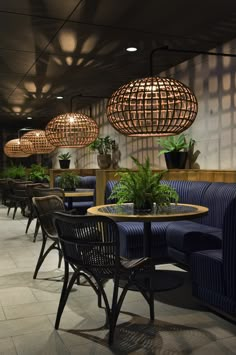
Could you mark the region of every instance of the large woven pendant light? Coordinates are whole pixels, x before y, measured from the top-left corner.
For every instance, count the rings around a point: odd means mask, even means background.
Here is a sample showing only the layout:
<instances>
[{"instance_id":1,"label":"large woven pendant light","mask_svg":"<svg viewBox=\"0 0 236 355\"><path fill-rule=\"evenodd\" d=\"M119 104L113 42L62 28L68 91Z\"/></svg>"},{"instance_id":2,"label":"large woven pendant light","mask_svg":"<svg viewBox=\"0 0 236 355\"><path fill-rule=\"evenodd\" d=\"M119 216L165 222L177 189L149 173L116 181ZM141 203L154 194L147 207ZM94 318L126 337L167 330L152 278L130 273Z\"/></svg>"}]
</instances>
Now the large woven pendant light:
<instances>
[{"instance_id":1,"label":"large woven pendant light","mask_svg":"<svg viewBox=\"0 0 236 355\"><path fill-rule=\"evenodd\" d=\"M47 139L44 130L40 130L36 129L37 130L31 130L21 136L20 140L21 148L24 152L34 154L46 154L50 153L56 149L56 147L51 144Z\"/></svg>"},{"instance_id":2,"label":"large woven pendant light","mask_svg":"<svg viewBox=\"0 0 236 355\"><path fill-rule=\"evenodd\" d=\"M108 102L107 107L107 117L112 126L123 135L132 136L163 136L179 134L191 126L196 117L198 109L197 99L190 89L181 82L175 79L156 77L148 77L146 78L134 80L124 85L114 92Z\"/></svg>"},{"instance_id":3,"label":"large woven pendant light","mask_svg":"<svg viewBox=\"0 0 236 355\"><path fill-rule=\"evenodd\" d=\"M47 125L45 129L45 133L48 140L51 144L57 147L65 147L76 148L88 146L91 143L97 138L99 130L97 124L93 119L86 115L81 113L74 113L70 113L62 114L52 119Z\"/></svg>"},{"instance_id":4,"label":"large woven pendant light","mask_svg":"<svg viewBox=\"0 0 236 355\"><path fill-rule=\"evenodd\" d=\"M21 149L20 140L18 139L13 139L9 141L4 145L4 152L6 156L13 158L18 158L29 157L31 154L23 152Z\"/></svg>"}]
</instances>

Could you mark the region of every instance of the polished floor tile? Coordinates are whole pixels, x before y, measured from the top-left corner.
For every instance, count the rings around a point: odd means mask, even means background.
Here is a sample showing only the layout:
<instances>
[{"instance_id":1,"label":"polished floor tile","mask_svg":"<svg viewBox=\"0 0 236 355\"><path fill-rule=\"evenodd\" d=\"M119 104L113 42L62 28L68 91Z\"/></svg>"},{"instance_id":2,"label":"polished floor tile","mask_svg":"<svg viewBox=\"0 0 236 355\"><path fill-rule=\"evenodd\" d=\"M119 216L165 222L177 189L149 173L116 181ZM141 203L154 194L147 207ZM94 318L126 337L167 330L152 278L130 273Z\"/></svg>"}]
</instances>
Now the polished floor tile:
<instances>
[{"instance_id":1,"label":"polished floor tile","mask_svg":"<svg viewBox=\"0 0 236 355\"><path fill-rule=\"evenodd\" d=\"M188 273L173 265L157 266L161 270L168 270L178 277L185 279L180 288L155 294L155 322L149 322L149 309L142 295L134 291L129 291L127 295L118 320L114 344L109 348L107 344L108 332L104 326L105 322L105 310L97 308L97 297L91 288L82 281L81 286L75 285L68 300L65 310L62 316L59 331L54 329L56 314L62 286L63 269L57 269L58 257L57 252L51 252L39 272L37 279L33 281L33 274L41 246L41 235L38 236L36 243L33 243L33 237L35 221L31 225L28 234L24 234L27 221L18 211L15 220L6 216L6 207L0 207L0 221L1 225L0 246L0 355L47 355L77 354L81 355L94 354L104 355L115 354L127 354L148 355L161 354L165 355L186 354L202 355L211 353L215 355L236 354L236 326L205 308L191 296L191 285ZM113 286L113 282L107 282L106 289L110 295Z\"/></svg>"}]
</instances>

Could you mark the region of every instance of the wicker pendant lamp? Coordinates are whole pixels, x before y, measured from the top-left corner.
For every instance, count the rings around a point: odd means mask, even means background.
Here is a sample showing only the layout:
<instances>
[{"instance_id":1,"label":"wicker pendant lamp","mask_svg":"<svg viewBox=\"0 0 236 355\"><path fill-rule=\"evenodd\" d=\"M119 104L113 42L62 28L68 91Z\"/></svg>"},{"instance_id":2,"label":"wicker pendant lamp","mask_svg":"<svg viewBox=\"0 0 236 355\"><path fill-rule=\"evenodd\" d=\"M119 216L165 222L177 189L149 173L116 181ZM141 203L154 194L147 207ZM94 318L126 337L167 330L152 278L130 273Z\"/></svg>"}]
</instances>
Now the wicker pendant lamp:
<instances>
[{"instance_id":1,"label":"wicker pendant lamp","mask_svg":"<svg viewBox=\"0 0 236 355\"><path fill-rule=\"evenodd\" d=\"M23 152L21 149L20 141L17 137L17 139L13 139L7 142L4 146L4 152L6 156L13 158L18 158L29 157L31 154Z\"/></svg>"},{"instance_id":2,"label":"wicker pendant lamp","mask_svg":"<svg viewBox=\"0 0 236 355\"><path fill-rule=\"evenodd\" d=\"M51 144L47 139L44 130L40 130L36 129L34 130L30 130L26 133L21 136L20 140L21 148L24 152L34 154L48 154L55 150L57 148Z\"/></svg>"},{"instance_id":3,"label":"wicker pendant lamp","mask_svg":"<svg viewBox=\"0 0 236 355\"><path fill-rule=\"evenodd\" d=\"M98 127L95 121L91 118L84 114L78 113L68 113L56 117L50 121L47 125L45 129L46 136L49 142L54 145L58 147L65 147L76 148L88 146L91 143L97 138L98 134Z\"/></svg>"},{"instance_id":4,"label":"wicker pendant lamp","mask_svg":"<svg viewBox=\"0 0 236 355\"><path fill-rule=\"evenodd\" d=\"M51 144L57 147L79 148L87 146L93 142L97 138L99 130L97 123L93 119L86 115L81 113L73 113L72 108L73 99L77 97L82 97L99 98L95 96L83 96L80 94L71 97L70 104L70 113L63 114L56 117L51 120L47 125L45 129L45 133L48 140Z\"/></svg>"},{"instance_id":5,"label":"wicker pendant lamp","mask_svg":"<svg viewBox=\"0 0 236 355\"><path fill-rule=\"evenodd\" d=\"M109 121L116 130L125 135L130 136L156 136L173 135L178 134L189 128L196 118L198 106L196 97L189 88L179 81L172 79L156 77L148 77L146 78L134 80L118 89L110 98L107 105L107 116Z\"/></svg>"},{"instance_id":6,"label":"wicker pendant lamp","mask_svg":"<svg viewBox=\"0 0 236 355\"><path fill-rule=\"evenodd\" d=\"M150 56L150 77L134 80L123 86L113 93L107 104L107 116L109 121L114 128L122 134L129 136L163 136L179 134L191 126L196 117L198 109L197 99L191 90L180 81L170 78L154 77L152 71L152 59L155 52L158 48L153 50Z\"/></svg>"}]
</instances>

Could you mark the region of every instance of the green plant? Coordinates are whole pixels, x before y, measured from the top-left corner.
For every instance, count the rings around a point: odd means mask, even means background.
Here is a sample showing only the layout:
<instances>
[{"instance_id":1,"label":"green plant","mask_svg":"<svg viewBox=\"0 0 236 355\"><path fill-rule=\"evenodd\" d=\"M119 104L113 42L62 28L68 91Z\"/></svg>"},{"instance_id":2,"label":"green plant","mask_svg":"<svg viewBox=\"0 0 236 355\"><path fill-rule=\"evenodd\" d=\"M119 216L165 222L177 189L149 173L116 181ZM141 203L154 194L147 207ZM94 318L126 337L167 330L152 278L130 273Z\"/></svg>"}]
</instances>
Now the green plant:
<instances>
[{"instance_id":1,"label":"green plant","mask_svg":"<svg viewBox=\"0 0 236 355\"><path fill-rule=\"evenodd\" d=\"M13 163L3 171L3 177L5 178L20 179L24 179L26 176L26 169L22 164L16 165L14 165Z\"/></svg>"},{"instance_id":2,"label":"green plant","mask_svg":"<svg viewBox=\"0 0 236 355\"><path fill-rule=\"evenodd\" d=\"M167 206L172 202L178 202L178 195L176 191L168 185L163 184L159 183L166 171L159 173L153 173L150 167L150 162L148 157L143 165L135 157L131 157L138 169L137 171L133 171L129 169L124 170L116 175L120 176L120 180L118 184L114 186L113 190L109 198L113 199L117 199L117 203L119 204L127 202L133 202L136 209L144 209L148 207L152 208L154 201L158 207Z\"/></svg>"},{"instance_id":3,"label":"green plant","mask_svg":"<svg viewBox=\"0 0 236 355\"><path fill-rule=\"evenodd\" d=\"M48 174L47 173L47 168L44 167L39 164L32 164L30 168L30 170L28 176L29 180L36 182L41 182L48 181L48 183L50 179Z\"/></svg>"},{"instance_id":4,"label":"green plant","mask_svg":"<svg viewBox=\"0 0 236 355\"><path fill-rule=\"evenodd\" d=\"M177 136L169 136L165 138L159 138L157 142L163 148L159 153L159 155L170 152L175 151L187 151L192 147L194 146L195 142L196 141L191 138L188 140L186 134L181 134Z\"/></svg>"},{"instance_id":5,"label":"green plant","mask_svg":"<svg viewBox=\"0 0 236 355\"><path fill-rule=\"evenodd\" d=\"M60 175L59 183L58 181L59 187L60 187L67 190L72 190L79 186L80 178L79 176L72 172L65 172Z\"/></svg>"},{"instance_id":6,"label":"green plant","mask_svg":"<svg viewBox=\"0 0 236 355\"><path fill-rule=\"evenodd\" d=\"M69 160L72 156L70 152L65 152L67 153L62 153L58 155L58 158L62 160Z\"/></svg>"},{"instance_id":7,"label":"green plant","mask_svg":"<svg viewBox=\"0 0 236 355\"><path fill-rule=\"evenodd\" d=\"M96 151L100 154L102 155L109 154L111 151L115 143L115 141L111 139L111 137L107 135L103 138L104 137L99 137L93 142L89 145L89 149L92 151Z\"/></svg>"}]
</instances>

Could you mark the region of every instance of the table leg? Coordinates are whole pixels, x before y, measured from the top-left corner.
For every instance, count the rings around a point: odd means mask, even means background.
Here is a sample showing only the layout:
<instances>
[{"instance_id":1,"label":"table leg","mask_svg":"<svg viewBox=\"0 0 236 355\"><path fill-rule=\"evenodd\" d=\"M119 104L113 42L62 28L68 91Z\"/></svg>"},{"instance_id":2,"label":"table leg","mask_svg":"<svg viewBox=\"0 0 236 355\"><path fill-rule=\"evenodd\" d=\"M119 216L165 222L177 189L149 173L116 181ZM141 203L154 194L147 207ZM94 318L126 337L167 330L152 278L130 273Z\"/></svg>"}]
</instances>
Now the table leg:
<instances>
[{"instance_id":1,"label":"table leg","mask_svg":"<svg viewBox=\"0 0 236 355\"><path fill-rule=\"evenodd\" d=\"M180 286L183 282L183 277L179 276L183 273L180 270L180 272L172 270L156 270L153 264L153 271L146 276L143 281L144 285L148 285L155 291L164 291L168 290L173 289ZM144 222L144 233L143 246L144 256L151 257L152 243L152 237L151 222Z\"/></svg>"}]
</instances>

